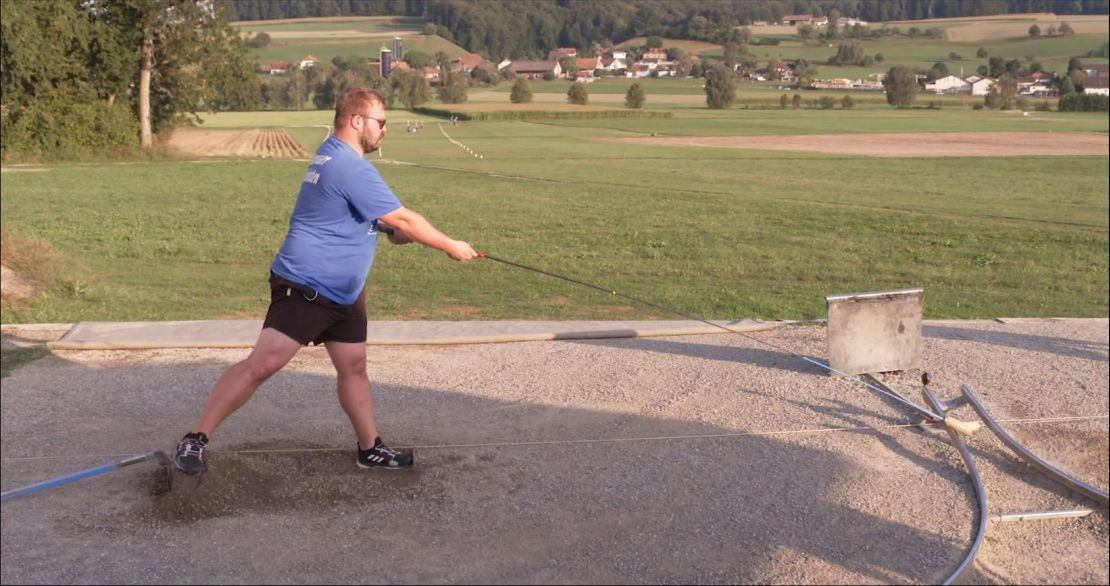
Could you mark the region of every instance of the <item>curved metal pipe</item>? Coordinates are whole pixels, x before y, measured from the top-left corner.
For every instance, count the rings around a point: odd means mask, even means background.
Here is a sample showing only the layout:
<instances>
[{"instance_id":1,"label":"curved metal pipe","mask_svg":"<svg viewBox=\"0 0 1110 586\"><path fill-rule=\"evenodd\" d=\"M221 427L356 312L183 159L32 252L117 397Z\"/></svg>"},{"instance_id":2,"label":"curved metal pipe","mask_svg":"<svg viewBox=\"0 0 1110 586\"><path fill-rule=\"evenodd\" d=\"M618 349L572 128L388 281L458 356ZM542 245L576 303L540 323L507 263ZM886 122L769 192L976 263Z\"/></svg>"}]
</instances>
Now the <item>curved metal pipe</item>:
<instances>
[{"instance_id":1,"label":"curved metal pipe","mask_svg":"<svg viewBox=\"0 0 1110 586\"><path fill-rule=\"evenodd\" d=\"M983 405L967 385L962 385L961 389L965 397L987 426L1002 442L1022 459L1068 489L1088 497L1100 503L1103 508L1108 507L1108 493L1086 483L1049 464L1028 450L1009 434L992 418Z\"/></svg>"},{"instance_id":2,"label":"curved metal pipe","mask_svg":"<svg viewBox=\"0 0 1110 586\"><path fill-rule=\"evenodd\" d=\"M945 427L945 429L956 446L959 450L973 482L979 505L978 529L971 545L964 559L951 575L941 583L946 585L951 584L958 580L971 565L986 533L988 519L987 514L988 508L985 488L980 474L969 450L959 433L949 427ZM943 407L926 385L923 389L923 395L932 408L938 412L945 413Z\"/></svg>"},{"instance_id":3,"label":"curved metal pipe","mask_svg":"<svg viewBox=\"0 0 1110 586\"><path fill-rule=\"evenodd\" d=\"M1000 522L1014 522L1042 520L1064 519L1084 517L1093 512L1091 509L1081 509L1050 511L1040 511L1020 513L1003 514L992 516L992 520Z\"/></svg>"}]
</instances>

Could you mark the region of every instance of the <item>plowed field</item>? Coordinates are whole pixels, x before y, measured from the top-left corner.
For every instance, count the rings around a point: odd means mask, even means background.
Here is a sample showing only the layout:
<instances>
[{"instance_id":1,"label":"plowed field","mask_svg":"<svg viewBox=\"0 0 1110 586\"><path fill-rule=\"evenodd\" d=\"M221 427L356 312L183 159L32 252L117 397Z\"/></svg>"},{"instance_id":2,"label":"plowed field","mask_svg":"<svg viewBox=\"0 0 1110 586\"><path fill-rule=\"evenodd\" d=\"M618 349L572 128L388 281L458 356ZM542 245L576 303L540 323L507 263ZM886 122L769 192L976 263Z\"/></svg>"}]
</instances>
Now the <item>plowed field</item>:
<instances>
[{"instance_id":1,"label":"plowed field","mask_svg":"<svg viewBox=\"0 0 1110 586\"><path fill-rule=\"evenodd\" d=\"M1092 133L973 132L940 132L936 133L889 133L885 134L756 136L650 137L624 138L604 138L605 141L648 145L810 151L834 154L859 155L879 157L970 157L1090 155L1106 155L1108 151L1106 136Z\"/></svg>"},{"instance_id":2,"label":"plowed field","mask_svg":"<svg viewBox=\"0 0 1110 586\"><path fill-rule=\"evenodd\" d=\"M281 129L213 130L188 129L178 129L168 143L171 149L188 156L211 157L272 158L304 158L309 156L302 146L285 131Z\"/></svg>"}]
</instances>

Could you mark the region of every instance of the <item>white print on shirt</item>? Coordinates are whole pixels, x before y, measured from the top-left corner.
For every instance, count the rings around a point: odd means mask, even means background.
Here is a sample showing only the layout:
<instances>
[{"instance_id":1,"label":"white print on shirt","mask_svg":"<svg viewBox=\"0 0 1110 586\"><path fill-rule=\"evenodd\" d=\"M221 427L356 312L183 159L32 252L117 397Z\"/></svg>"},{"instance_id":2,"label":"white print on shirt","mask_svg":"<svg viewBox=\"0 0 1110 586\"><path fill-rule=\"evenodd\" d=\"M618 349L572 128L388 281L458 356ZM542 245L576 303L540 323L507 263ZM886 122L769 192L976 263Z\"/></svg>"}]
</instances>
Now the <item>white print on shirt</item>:
<instances>
[{"instance_id":1,"label":"white print on shirt","mask_svg":"<svg viewBox=\"0 0 1110 586\"><path fill-rule=\"evenodd\" d=\"M320 178L320 174L314 170L310 169L306 174L303 179L303 183L307 183L316 184L319 178Z\"/></svg>"},{"instance_id":2,"label":"white print on shirt","mask_svg":"<svg viewBox=\"0 0 1110 586\"><path fill-rule=\"evenodd\" d=\"M312 165L322 165L326 163L332 159L332 157L327 155L316 155L312 160Z\"/></svg>"}]
</instances>

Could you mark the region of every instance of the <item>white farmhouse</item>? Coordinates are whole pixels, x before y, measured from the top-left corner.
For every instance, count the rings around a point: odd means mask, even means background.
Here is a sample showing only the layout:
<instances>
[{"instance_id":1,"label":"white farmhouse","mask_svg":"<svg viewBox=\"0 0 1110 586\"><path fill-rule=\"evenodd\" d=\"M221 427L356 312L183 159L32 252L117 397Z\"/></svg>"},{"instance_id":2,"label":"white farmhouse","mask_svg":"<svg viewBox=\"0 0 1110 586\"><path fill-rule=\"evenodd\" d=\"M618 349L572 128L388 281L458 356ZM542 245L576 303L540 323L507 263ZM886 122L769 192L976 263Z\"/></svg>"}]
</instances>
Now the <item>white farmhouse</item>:
<instances>
[{"instance_id":1,"label":"white farmhouse","mask_svg":"<svg viewBox=\"0 0 1110 586\"><path fill-rule=\"evenodd\" d=\"M971 94L975 96L986 96L991 88L995 85L996 81L990 78L976 75L968 78L964 81L967 81L971 87Z\"/></svg>"},{"instance_id":2,"label":"white farmhouse","mask_svg":"<svg viewBox=\"0 0 1110 586\"><path fill-rule=\"evenodd\" d=\"M937 79L932 82L926 83L925 90L934 92L938 94L951 93L968 93L972 92L972 88L971 84L957 76L951 75Z\"/></svg>"}]
</instances>

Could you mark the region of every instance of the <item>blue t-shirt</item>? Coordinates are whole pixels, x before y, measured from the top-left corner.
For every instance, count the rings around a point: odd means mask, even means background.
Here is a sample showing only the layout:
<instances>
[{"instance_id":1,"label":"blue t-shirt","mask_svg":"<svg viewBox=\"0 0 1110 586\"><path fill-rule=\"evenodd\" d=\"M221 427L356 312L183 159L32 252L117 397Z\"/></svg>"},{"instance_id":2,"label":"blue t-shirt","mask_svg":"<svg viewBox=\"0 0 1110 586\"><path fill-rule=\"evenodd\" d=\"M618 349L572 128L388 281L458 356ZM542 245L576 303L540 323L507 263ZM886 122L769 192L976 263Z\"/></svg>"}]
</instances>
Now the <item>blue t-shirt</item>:
<instances>
[{"instance_id":1,"label":"blue t-shirt","mask_svg":"<svg viewBox=\"0 0 1110 586\"><path fill-rule=\"evenodd\" d=\"M309 286L332 301L346 305L353 304L362 290L371 267L376 248L377 219L403 206L372 164L335 136L330 136L319 147L304 177L290 221L289 231L271 266L274 273L289 280Z\"/></svg>"}]
</instances>

